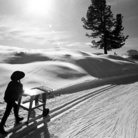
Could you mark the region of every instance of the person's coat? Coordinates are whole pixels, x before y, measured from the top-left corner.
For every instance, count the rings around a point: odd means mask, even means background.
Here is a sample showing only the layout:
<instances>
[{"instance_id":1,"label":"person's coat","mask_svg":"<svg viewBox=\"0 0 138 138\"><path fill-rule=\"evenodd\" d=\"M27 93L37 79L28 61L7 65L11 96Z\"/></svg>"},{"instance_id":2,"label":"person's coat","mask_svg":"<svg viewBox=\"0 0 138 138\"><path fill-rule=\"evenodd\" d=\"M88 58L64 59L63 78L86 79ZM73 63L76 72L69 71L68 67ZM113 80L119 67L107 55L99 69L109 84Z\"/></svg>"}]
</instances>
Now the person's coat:
<instances>
[{"instance_id":1,"label":"person's coat","mask_svg":"<svg viewBox=\"0 0 138 138\"><path fill-rule=\"evenodd\" d=\"M4 98L5 102L9 103L7 102L13 102L18 101L23 92L23 86L20 82L16 81L11 81L8 85L5 92Z\"/></svg>"}]
</instances>

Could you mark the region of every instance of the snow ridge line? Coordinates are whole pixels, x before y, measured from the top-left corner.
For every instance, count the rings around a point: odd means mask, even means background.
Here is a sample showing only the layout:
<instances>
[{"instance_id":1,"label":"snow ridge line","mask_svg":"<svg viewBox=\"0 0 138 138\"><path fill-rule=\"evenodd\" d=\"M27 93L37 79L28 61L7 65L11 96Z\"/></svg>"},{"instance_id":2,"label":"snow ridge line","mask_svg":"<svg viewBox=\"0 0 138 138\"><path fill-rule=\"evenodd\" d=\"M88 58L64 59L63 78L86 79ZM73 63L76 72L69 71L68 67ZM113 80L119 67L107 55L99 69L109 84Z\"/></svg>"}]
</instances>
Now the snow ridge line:
<instances>
[{"instance_id":1,"label":"snow ridge line","mask_svg":"<svg viewBox=\"0 0 138 138\"><path fill-rule=\"evenodd\" d=\"M115 85L111 85L106 87L105 87L98 90L96 90L94 91L79 97L80 98L77 98L67 103L65 103L65 104L55 108L50 111L50 120L52 121L66 113L71 110L82 104L91 98L95 96L99 96L97 95L100 94L105 91L113 88L117 86Z\"/></svg>"}]
</instances>

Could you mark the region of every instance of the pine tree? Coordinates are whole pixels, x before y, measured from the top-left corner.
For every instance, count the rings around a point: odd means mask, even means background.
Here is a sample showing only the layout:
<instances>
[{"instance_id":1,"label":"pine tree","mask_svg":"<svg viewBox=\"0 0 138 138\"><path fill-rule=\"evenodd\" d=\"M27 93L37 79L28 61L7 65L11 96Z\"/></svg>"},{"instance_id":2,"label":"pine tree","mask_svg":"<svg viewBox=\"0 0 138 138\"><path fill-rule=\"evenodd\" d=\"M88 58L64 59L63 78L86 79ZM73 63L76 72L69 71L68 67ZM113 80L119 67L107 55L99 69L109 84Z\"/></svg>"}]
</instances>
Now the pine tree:
<instances>
[{"instance_id":1,"label":"pine tree","mask_svg":"<svg viewBox=\"0 0 138 138\"><path fill-rule=\"evenodd\" d=\"M128 34L127 36L124 36L122 32L124 29L123 25L122 27L122 22L123 16L121 14L117 14L116 17L116 24L114 29L111 34L111 41L110 39L111 43L111 48L114 49L121 48L125 43L124 44L125 40L128 38Z\"/></svg>"},{"instance_id":2,"label":"pine tree","mask_svg":"<svg viewBox=\"0 0 138 138\"><path fill-rule=\"evenodd\" d=\"M90 34L86 33L86 36L95 38L99 38L98 39L97 41L93 40L92 43L94 46L92 47L97 47L101 49L104 49L104 53L107 54L107 51L114 49L119 48L125 44L123 43L127 38L129 36L125 37L124 37L121 31L125 28L122 27L122 15L120 18L120 14L117 15L117 19L114 18L111 10L111 6L106 4L106 0L91 0L91 4L92 3L88 8L87 15L86 13L86 18L83 17L82 20L84 24L83 26L86 30L90 30L93 32Z\"/></svg>"}]
</instances>

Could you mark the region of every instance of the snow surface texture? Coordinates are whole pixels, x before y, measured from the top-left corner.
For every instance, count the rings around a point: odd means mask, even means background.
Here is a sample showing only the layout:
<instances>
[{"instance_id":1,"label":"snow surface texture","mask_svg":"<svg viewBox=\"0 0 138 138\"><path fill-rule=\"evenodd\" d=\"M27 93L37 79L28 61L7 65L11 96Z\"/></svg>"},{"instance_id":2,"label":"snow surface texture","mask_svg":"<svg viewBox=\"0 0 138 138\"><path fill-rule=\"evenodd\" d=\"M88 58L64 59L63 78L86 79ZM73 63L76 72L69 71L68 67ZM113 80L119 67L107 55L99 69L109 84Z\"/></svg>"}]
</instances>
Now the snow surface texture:
<instances>
[{"instance_id":1,"label":"snow surface texture","mask_svg":"<svg viewBox=\"0 0 138 138\"><path fill-rule=\"evenodd\" d=\"M6 105L3 99L4 92L10 79L10 76L14 70L19 70L24 71L26 75L21 81L23 84L25 90L36 87L51 87L54 91L50 94L54 97L47 99L47 108L50 108L50 122L45 119L39 118L29 126L25 126L14 132L12 131L5 137L23 137L28 138L32 137L41 138L45 137L50 138L137 138L138 136L137 130L138 108L138 94L137 90L138 84L138 64L118 56L108 55L98 55L76 50L70 50L64 49L41 51L30 51L19 49L8 49L1 48L0 57L0 118L2 118ZM14 126L14 117L12 112L7 121L5 129L8 130ZM20 115L27 118L27 112L20 108ZM32 115L32 116L39 116L42 112L36 109Z\"/></svg>"}]
</instances>

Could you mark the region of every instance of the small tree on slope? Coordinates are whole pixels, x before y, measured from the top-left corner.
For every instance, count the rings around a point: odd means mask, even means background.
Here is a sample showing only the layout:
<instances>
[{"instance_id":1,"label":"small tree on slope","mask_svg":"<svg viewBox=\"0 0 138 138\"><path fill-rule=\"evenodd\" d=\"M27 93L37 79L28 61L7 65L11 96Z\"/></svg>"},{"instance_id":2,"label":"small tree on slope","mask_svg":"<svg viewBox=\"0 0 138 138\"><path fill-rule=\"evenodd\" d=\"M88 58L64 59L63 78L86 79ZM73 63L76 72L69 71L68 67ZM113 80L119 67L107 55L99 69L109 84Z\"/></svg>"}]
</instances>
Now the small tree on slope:
<instances>
[{"instance_id":1,"label":"small tree on slope","mask_svg":"<svg viewBox=\"0 0 138 138\"><path fill-rule=\"evenodd\" d=\"M86 16L86 20L83 16L82 20L84 24L83 26L86 30L90 30L93 32L90 34L86 33L86 36L95 38L99 38L98 39L97 41L93 40L92 43L94 46L92 47L97 47L101 49L104 49L104 53L107 54L107 51L114 49L116 49L121 47L126 43L124 43L128 36L124 37L122 32L124 29L122 26L122 18L123 18L121 14L118 14L116 19L115 20L111 11L111 7L110 5L106 5L106 0L91 0L92 4L88 7L88 10Z\"/></svg>"}]
</instances>

